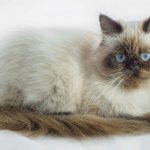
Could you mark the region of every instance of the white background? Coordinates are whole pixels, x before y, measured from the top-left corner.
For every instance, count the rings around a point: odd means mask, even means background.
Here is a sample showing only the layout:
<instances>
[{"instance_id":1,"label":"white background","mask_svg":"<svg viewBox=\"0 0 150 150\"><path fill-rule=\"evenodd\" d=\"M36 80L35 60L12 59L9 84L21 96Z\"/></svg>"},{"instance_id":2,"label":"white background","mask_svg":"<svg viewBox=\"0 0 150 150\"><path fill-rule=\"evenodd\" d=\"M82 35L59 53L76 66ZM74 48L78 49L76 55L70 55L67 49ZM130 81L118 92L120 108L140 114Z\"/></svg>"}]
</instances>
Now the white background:
<instances>
[{"instance_id":1,"label":"white background","mask_svg":"<svg viewBox=\"0 0 150 150\"><path fill-rule=\"evenodd\" d=\"M0 35L3 35L17 28L28 27L66 27L87 28L95 30L99 30L99 22L98 17L100 13L106 14L115 19L120 19L128 21L133 20L138 20L146 18L150 16L150 0L0 0ZM134 137L123 137L104 139L105 140L98 139L94 139L87 141L77 141L69 139L57 138L49 137L33 138L32 140L13 133L4 131L0 131L0 150L16 150L14 149L29 150L44 150L48 149L55 150L71 150L89 150L93 149L98 150L114 150L118 149L123 150L150 150L150 135L138 136Z\"/></svg>"},{"instance_id":2,"label":"white background","mask_svg":"<svg viewBox=\"0 0 150 150\"><path fill-rule=\"evenodd\" d=\"M98 17L100 13L106 14L115 19L122 19L127 21L143 19L150 16L150 0L0 0L0 28L1 34L6 32L10 30L10 29L30 26L35 27L75 27L95 29L97 30L99 27L99 21Z\"/></svg>"}]
</instances>

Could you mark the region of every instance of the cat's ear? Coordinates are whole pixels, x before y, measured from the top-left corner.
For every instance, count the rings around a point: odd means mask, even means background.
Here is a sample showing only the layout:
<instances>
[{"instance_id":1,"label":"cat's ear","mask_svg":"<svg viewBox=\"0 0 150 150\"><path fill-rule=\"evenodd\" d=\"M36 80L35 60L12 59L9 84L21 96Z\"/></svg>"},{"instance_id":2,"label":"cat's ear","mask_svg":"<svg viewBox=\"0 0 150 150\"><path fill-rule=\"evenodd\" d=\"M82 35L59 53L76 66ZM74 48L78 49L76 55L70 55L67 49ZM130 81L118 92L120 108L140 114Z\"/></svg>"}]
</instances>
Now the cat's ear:
<instances>
[{"instance_id":1,"label":"cat's ear","mask_svg":"<svg viewBox=\"0 0 150 150\"><path fill-rule=\"evenodd\" d=\"M105 15L102 15L102 13L99 17L99 18L101 29L104 35L105 34L115 34L120 33L124 30L123 29L122 25L118 22L112 19Z\"/></svg>"},{"instance_id":2,"label":"cat's ear","mask_svg":"<svg viewBox=\"0 0 150 150\"><path fill-rule=\"evenodd\" d=\"M149 18L143 22L143 24L142 28L145 33L146 33L150 32L150 18Z\"/></svg>"}]
</instances>

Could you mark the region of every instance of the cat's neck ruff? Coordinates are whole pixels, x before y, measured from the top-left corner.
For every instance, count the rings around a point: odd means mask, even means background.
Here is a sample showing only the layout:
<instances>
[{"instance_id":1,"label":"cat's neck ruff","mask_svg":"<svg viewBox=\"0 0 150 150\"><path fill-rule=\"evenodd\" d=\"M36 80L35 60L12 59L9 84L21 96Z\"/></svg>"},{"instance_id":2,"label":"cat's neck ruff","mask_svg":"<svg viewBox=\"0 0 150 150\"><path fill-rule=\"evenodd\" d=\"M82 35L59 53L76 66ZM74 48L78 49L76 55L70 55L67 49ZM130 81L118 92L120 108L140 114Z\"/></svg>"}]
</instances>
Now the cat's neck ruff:
<instances>
[{"instance_id":1,"label":"cat's neck ruff","mask_svg":"<svg viewBox=\"0 0 150 150\"><path fill-rule=\"evenodd\" d=\"M143 113L148 113L150 108L150 95L148 90L146 89L139 89L132 91L127 91L123 89L119 89L119 87L112 87L104 94L105 96L106 101L109 101L107 102L112 104L111 105L116 113L119 114L129 114L135 116L139 116L145 114Z\"/></svg>"},{"instance_id":2,"label":"cat's neck ruff","mask_svg":"<svg viewBox=\"0 0 150 150\"><path fill-rule=\"evenodd\" d=\"M103 114L107 116L117 116L121 114L124 115L140 116L144 114L149 112L150 108L150 96L149 89L147 88L141 88L133 90L128 90L122 89L119 87L110 85L110 83L105 83L104 81L95 79L95 81L93 77L91 78L88 84L88 90L85 97L92 103L96 103L96 104L100 109L99 113Z\"/></svg>"}]
</instances>

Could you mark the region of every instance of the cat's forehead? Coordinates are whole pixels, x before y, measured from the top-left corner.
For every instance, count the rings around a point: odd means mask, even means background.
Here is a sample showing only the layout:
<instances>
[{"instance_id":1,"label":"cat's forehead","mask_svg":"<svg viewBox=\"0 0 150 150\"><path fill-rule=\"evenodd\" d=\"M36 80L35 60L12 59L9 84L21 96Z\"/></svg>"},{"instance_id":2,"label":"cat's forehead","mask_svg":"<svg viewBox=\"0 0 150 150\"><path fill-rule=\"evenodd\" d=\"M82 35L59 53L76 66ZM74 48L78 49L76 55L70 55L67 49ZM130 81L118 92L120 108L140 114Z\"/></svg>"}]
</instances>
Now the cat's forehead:
<instances>
[{"instance_id":1,"label":"cat's forehead","mask_svg":"<svg viewBox=\"0 0 150 150\"><path fill-rule=\"evenodd\" d=\"M140 22L130 22L126 23L121 23L123 26L123 32L114 36L104 38L106 39L106 44L110 46L113 49L123 49L130 53L135 52L133 53L137 52L137 53L141 51L149 51L150 53L150 35L143 32Z\"/></svg>"}]
</instances>

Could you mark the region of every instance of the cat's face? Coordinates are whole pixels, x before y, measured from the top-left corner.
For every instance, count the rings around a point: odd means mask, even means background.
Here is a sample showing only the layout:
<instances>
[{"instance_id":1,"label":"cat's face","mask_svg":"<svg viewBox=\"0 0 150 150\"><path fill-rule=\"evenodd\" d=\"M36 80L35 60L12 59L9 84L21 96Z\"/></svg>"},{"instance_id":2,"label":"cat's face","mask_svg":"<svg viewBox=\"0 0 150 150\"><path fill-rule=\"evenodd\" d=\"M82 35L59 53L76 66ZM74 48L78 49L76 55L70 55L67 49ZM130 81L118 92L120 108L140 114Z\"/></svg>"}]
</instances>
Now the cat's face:
<instances>
[{"instance_id":1,"label":"cat's face","mask_svg":"<svg viewBox=\"0 0 150 150\"><path fill-rule=\"evenodd\" d=\"M100 74L104 80L111 84L119 86L123 88L130 89L134 89L140 87L140 85L143 85L148 83L150 79L150 24L150 19L140 23L127 23L129 24L122 23L122 25L106 16L102 15L100 17L100 21L101 27L103 34L103 39L99 48L96 54L96 62L97 68Z\"/></svg>"}]
</instances>

